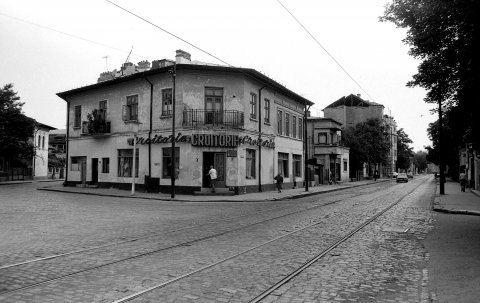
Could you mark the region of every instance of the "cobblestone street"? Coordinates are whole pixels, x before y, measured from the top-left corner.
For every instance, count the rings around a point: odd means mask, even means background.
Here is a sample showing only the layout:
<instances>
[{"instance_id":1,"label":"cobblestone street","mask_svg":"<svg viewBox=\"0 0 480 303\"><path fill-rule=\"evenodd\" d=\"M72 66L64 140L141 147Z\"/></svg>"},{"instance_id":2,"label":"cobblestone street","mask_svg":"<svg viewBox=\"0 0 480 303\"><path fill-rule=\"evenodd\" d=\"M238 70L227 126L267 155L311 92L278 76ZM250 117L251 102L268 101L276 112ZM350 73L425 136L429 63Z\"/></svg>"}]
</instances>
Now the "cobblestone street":
<instances>
[{"instance_id":1,"label":"cobblestone street","mask_svg":"<svg viewBox=\"0 0 480 303\"><path fill-rule=\"evenodd\" d=\"M0 227L3 231L0 237L0 302L249 302L302 265L323 251L330 249L323 257L259 301L266 302L435 302L435 293L429 289L428 254L422 243L433 226L434 216L431 207L436 187L430 176L423 176L405 184L383 182L294 200L232 203L192 203L118 198L37 191L34 184L1 186ZM346 235L389 206L393 207L344 240Z\"/></svg>"}]
</instances>

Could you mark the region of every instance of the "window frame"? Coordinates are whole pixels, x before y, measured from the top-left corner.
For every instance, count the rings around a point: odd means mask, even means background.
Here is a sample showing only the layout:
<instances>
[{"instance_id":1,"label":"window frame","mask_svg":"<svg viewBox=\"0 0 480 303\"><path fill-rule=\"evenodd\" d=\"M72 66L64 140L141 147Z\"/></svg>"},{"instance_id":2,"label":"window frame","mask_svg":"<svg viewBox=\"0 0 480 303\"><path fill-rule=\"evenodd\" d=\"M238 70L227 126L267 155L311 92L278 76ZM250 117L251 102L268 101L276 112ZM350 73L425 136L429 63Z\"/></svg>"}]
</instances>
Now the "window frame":
<instances>
[{"instance_id":1,"label":"window frame","mask_svg":"<svg viewBox=\"0 0 480 303\"><path fill-rule=\"evenodd\" d=\"M133 95L126 96L126 103L123 107L122 117L123 121L129 122L130 121L138 121L138 113L139 95L135 94Z\"/></svg>"},{"instance_id":2,"label":"window frame","mask_svg":"<svg viewBox=\"0 0 480 303\"><path fill-rule=\"evenodd\" d=\"M270 100L266 98L264 100L264 123L270 123Z\"/></svg>"},{"instance_id":3,"label":"window frame","mask_svg":"<svg viewBox=\"0 0 480 303\"><path fill-rule=\"evenodd\" d=\"M171 88L164 88L166 89L162 89L162 107L161 116L164 117L172 116L173 114L173 89Z\"/></svg>"},{"instance_id":4,"label":"window frame","mask_svg":"<svg viewBox=\"0 0 480 303\"><path fill-rule=\"evenodd\" d=\"M285 136L290 136L290 113L287 113L286 111L285 116Z\"/></svg>"},{"instance_id":5,"label":"window frame","mask_svg":"<svg viewBox=\"0 0 480 303\"><path fill-rule=\"evenodd\" d=\"M117 170L117 176L120 177L128 178L132 178L133 155L133 149L117 149L117 157L118 161ZM139 166L139 152L137 148L136 150L136 155L135 159L136 163L135 168L135 177L138 178ZM127 168L123 167L123 169L121 166L122 158L123 160L123 166L126 164L129 164ZM120 155L121 152L125 152L126 155ZM125 159L131 159L126 163L125 163ZM127 174L124 170L128 170ZM128 153L129 155L126 154Z\"/></svg>"},{"instance_id":6,"label":"window frame","mask_svg":"<svg viewBox=\"0 0 480 303\"><path fill-rule=\"evenodd\" d=\"M277 109L277 134L279 135L283 135L283 111L279 109L278 111Z\"/></svg>"},{"instance_id":7,"label":"window frame","mask_svg":"<svg viewBox=\"0 0 480 303\"><path fill-rule=\"evenodd\" d=\"M293 138L297 138L297 117L294 115L292 115L292 136Z\"/></svg>"},{"instance_id":8,"label":"window frame","mask_svg":"<svg viewBox=\"0 0 480 303\"><path fill-rule=\"evenodd\" d=\"M250 104L250 119L255 120L257 119L257 95L254 93L250 93L251 97Z\"/></svg>"},{"instance_id":9,"label":"window frame","mask_svg":"<svg viewBox=\"0 0 480 303\"><path fill-rule=\"evenodd\" d=\"M289 154L287 153L278 152L277 155L277 171L282 174L282 175L284 178L288 178L289 176Z\"/></svg>"},{"instance_id":10,"label":"window frame","mask_svg":"<svg viewBox=\"0 0 480 303\"><path fill-rule=\"evenodd\" d=\"M109 157L105 157L103 158L102 159L102 173L109 173L110 167L110 159Z\"/></svg>"},{"instance_id":11,"label":"window frame","mask_svg":"<svg viewBox=\"0 0 480 303\"><path fill-rule=\"evenodd\" d=\"M74 108L74 121L73 128L81 128L81 105L76 105Z\"/></svg>"},{"instance_id":12,"label":"window frame","mask_svg":"<svg viewBox=\"0 0 480 303\"><path fill-rule=\"evenodd\" d=\"M305 119L299 118L298 120L299 134L298 138L301 139L303 139L304 134L303 131L304 126L303 124L303 120Z\"/></svg>"},{"instance_id":13,"label":"window frame","mask_svg":"<svg viewBox=\"0 0 480 303\"><path fill-rule=\"evenodd\" d=\"M324 145L328 144L328 133L324 132L319 132L318 135L318 144L326 144ZM325 140L322 140L323 139ZM325 142L322 142L323 141Z\"/></svg>"},{"instance_id":14,"label":"window frame","mask_svg":"<svg viewBox=\"0 0 480 303\"><path fill-rule=\"evenodd\" d=\"M294 154L292 155L293 169L293 173L294 177L301 177L302 175L302 155Z\"/></svg>"}]
</instances>

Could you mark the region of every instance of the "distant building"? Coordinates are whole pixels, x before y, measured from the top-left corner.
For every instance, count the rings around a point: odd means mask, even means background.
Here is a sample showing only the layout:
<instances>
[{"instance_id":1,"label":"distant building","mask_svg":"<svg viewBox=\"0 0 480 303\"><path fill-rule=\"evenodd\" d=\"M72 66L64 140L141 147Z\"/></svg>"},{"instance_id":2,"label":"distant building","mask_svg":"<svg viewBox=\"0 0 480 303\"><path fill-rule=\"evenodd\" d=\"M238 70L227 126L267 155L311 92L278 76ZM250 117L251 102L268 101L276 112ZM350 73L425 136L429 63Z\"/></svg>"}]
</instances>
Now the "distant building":
<instances>
[{"instance_id":1,"label":"distant building","mask_svg":"<svg viewBox=\"0 0 480 303\"><path fill-rule=\"evenodd\" d=\"M49 137L49 132L56 129L56 128L37 122L36 123L33 138L32 138L34 146L35 154L32 160L33 175L33 179L46 179L48 176L48 159Z\"/></svg>"},{"instance_id":2,"label":"distant building","mask_svg":"<svg viewBox=\"0 0 480 303\"><path fill-rule=\"evenodd\" d=\"M310 162L309 168L312 176L311 180L321 184L327 184L330 180L345 182L349 181L349 148L343 146L341 138L341 123L331 118L311 117L307 117L307 138L309 159L316 159Z\"/></svg>"},{"instance_id":3,"label":"distant building","mask_svg":"<svg viewBox=\"0 0 480 303\"><path fill-rule=\"evenodd\" d=\"M381 176L391 176L392 172L396 170L397 154L397 126L394 118L390 115L384 114L384 106L380 104L362 99L360 94L350 94L339 99L323 109L325 118L331 118L341 123L341 129L343 130L348 127L352 127L359 123L365 122L370 119L379 119L386 127L390 144L390 149L387 157L388 159L386 164L381 166L379 172ZM375 168L366 166L364 170L364 177L372 176Z\"/></svg>"},{"instance_id":4,"label":"distant building","mask_svg":"<svg viewBox=\"0 0 480 303\"><path fill-rule=\"evenodd\" d=\"M48 171L48 177L57 179L60 178L64 178L65 171L66 153L66 129L58 129L50 131L49 136L49 148Z\"/></svg>"}]
</instances>

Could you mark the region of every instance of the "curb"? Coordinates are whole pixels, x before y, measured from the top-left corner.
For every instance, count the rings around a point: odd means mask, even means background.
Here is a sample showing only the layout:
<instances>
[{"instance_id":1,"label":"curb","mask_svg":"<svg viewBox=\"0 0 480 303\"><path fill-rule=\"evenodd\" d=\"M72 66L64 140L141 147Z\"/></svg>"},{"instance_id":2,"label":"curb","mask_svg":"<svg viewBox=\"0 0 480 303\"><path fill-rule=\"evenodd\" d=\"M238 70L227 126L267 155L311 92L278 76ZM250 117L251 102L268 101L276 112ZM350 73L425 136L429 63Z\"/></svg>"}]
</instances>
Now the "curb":
<instances>
[{"instance_id":1,"label":"curb","mask_svg":"<svg viewBox=\"0 0 480 303\"><path fill-rule=\"evenodd\" d=\"M434 205L433 210L433 211L452 214L472 215L476 216L480 216L480 211L461 210L457 210L453 209L451 210L439 207L435 207Z\"/></svg>"},{"instance_id":2,"label":"curb","mask_svg":"<svg viewBox=\"0 0 480 303\"><path fill-rule=\"evenodd\" d=\"M386 180L381 180L374 182L349 186L330 189L324 191L314 192L305 192L280 198L258 199L232 200L221 200L217 201L207 200L189 200L173 198L144 197L140 196L134 196L111 194L103 194L87 192L80 192L64 190L48 188L49 187L37 188L37 190L57 192L67 193L71 193L87 195L104 196L108 197L127 198L142 199L162 201L190 202L214 202L212 203L221 202L221 203L228 202L240 203L245 202L259 202L272 201L293 200L306 197L348 189L363 186L369 185L373 183L380 182L384 182L391 181L388 179Z\"/></svg>"}]
</instances>

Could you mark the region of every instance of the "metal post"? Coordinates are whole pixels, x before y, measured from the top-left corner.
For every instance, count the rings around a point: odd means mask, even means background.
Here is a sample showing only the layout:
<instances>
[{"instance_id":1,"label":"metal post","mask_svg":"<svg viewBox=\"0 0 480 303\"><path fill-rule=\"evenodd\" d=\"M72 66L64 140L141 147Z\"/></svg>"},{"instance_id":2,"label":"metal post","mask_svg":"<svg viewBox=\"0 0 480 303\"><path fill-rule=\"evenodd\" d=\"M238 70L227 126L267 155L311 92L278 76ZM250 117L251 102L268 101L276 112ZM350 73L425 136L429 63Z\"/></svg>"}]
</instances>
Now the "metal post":
<instances>
[{"instance_id":1,"label":"metal post","mask_svg":"<svg viewBox=\"0 0 480 303\"><path fill-rule=\"evenodd\" d=\"M175 181L176 175L175 154L175 102L175 97L176 75L176 63L174 63L173 68L174 69L169 71L172 75L173 84L172 93L172 131L171 152L171 164L172 162L171 169L171 198L175 198Z\"/></svg>"},{"instance_id":2,"label":"metal post","mask_svg":"<svg viewBox=\"0 0 480 303\"><path fill-rule=\"evenodd\" d=\"M444 172L444 166L442 154L442 137L443 133L442 128L442 110L441 101L438 102L439 108L439 156L440 176L440 194L443 195L445 194L444 183L444 177L445 179Z\"/></svg>"},{"instance_id":3,"label":"metal post","mask_svg":"<svg viewBox=\"0 0 480 303\"><path fill-rule=\"evenodd\" d=\"M308 155L307 134L307 104L305 103L304 113L303 126L304 156L304 173L305 187L305 191L309 191L309 187L308 184L309 180L308 161Z\"/></svg>"},{"instance_id":4,"label":"metal post","mask_svg":"<svg viewBox=\"0 0 480 303\"><path fill-rule=\"evenodd\" d=\"M137 132L134 132L133 147L133 155L132 174L132 180L131 195L133 196L135 193L135 186L136 168L136 146L137 136Z\"/></svg>"}]
</instances>

